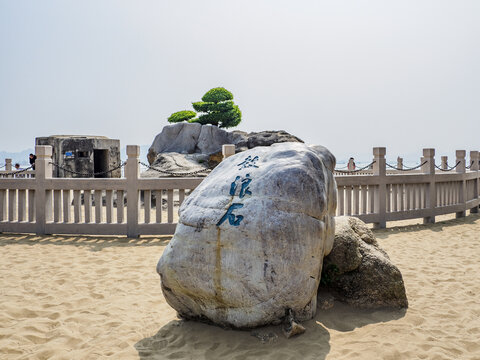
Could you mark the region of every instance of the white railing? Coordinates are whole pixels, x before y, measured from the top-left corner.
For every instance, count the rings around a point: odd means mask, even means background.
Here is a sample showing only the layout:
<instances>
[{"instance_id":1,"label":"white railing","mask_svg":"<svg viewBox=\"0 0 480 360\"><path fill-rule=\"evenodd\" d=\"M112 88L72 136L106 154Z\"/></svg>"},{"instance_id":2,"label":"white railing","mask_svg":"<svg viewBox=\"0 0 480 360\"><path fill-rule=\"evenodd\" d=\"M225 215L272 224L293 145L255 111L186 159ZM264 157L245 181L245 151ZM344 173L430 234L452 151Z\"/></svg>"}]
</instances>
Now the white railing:
<instances>
[{"instance_id":1,"label":"white railing","mask_svg":"<svg viewBox=\"0 0 480 360\"><path fill-rule=\"evenodd\" d=\"M173 234L176 226L176 214L174 209L182 203L186 194L197 186L203 178L165 178L147 179L139 178L139 146L127 146L128 159L126 165L125 178L52 178L52 150L50 146L36 146L35 178L0 178L0 232L30 232L40 234L77 234L126 235L130 237L152 234Z\"/></svg>"},{"instance_id":2,"label":"white railing","mask_svg":"<svg viewBox=\"0 0 480 360\"><path fill-rule=\"evenodd\" d=\"M424 149L420 170L405 171L397 170L388 170L385 158L386 148L374 148L373 169L359 175L355 173L337 173L335 177L337 184L337 215L348 215L355 216L368 223L372 223L379 228L384 228L387 221L423 218L425 223L435 222L435 216L444 214L455 213L457 217L465 216L466 210L477 213L480 205L479 191L480 187L479 155L478 151L471 151L469 165L466 166L464 149L456 151L456 166L447 173L446 157L442 157L442 166L437 169L435 163L435 149Z\"/></svg>"},{"instance_id":3,"label":"white railing","mask_svg":"<svg viewBox=\"0 0 480 360\"><path fill-rule=\"evenodd\" d=\"M12 167L12 159L5 159L5 163L4 165L0 167L0 179L3 178L31 178L35 177L35 171L31 169L33 168L31 166L27 168L23 169L17 169Z\"/></svg>"},{"instance_id":4,"label":"white railing","mask_svg":"<svg viewBox=\"0 0 480 360\"><path fill-rule=\"evenodd\" d=\"M37 161L34 177L0 178L0 232L22 232L42 234L79 234L124 235L130 236L174 234L178 207L191 190L200 184L203 178L139 178L139 146L127 146L127 160L124 178L52 178L52 150L50 146L36 146ZM480 201L480 183L479 156L477 151L470 152L469 167L465 162L465 151L457 151L456 167L449 172L435 169L434 149L424 149L421 169L409 171L388 170L385 158L386 148L374 148L373 168L356 173L337 173L335 177L337 184L337 215L349 215L357 217L380 228L385 227L387 221L421 218L426 222L434 222L437 215L455 213L458 217L464 216L467 210L478 212ZM447 170L446 158L442 157L442 169Z\"/></svg>"}]
</instances>

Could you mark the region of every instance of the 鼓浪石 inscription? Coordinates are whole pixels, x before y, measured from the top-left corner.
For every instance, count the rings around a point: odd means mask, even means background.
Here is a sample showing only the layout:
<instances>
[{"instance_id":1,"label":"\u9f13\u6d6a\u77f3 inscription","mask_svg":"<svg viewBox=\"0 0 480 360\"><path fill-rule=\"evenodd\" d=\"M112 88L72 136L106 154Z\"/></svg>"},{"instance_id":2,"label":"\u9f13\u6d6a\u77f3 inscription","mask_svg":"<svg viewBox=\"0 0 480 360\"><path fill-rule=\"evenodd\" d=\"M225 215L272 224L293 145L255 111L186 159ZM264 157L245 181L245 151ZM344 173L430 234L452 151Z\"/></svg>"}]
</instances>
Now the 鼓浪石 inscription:
<instances>
[{"instance_id":1,"label":"\u9f13\u6d6a\u77f3 inscription","mask_svg":"<svg viewBox=\"0 0 480 360\"><path fill-rule=\"evenodd\" d=\"M233 198L237 191L239 185L241 185L238 196L241 200L247 195L253 195L249 188L249 186L252 180L250 173L246 173L245 177L237 176L230 186L230 194ZM243 215L237 215L233 214L233 211L243 207L243 203L232 203L228 208L226 212L218 222L216 225L217 227L221 225L228 219L230 225L235 226L239 226L244 217ZM243 169L252 167L257 168L256 162L259 160L259 156L253 156L255 157L248 156L245 160L236 166L239 166L239 171Z\"/></svg>"},{"instance_id":2,"label":"\u9f13\u6d6a\u77f3 inscription","mask_svg":"<svg viewBox=\"0 0 480 360\"><path fill-rule=\"evenodd\" d=\"M317 293L324 255L329 253L333 245L336 187L332 172L335 166L335 158L328 150L320 146L310 146L299 143L283 143L270 146L261 146L231 156L223 160L182 203L179 212L179 219L175 234L165 249L157 266L165 299L184 318L211 322L223 326L242 328L282 323L286 318L286 314L291 314L296 322L311 319L315 314Z\"/></svg>"}]
</instances>

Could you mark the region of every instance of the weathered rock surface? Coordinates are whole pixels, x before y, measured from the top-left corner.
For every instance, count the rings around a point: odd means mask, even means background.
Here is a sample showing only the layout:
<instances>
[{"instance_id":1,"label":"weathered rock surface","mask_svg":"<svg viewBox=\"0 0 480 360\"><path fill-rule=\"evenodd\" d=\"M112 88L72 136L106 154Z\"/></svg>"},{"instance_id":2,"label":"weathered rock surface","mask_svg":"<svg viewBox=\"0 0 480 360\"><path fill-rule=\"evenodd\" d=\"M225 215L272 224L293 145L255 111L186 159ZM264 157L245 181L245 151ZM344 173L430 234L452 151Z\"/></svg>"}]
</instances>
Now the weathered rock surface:
<instances>
[{"instance_id":1,"label":"weathered rock surface","mask_svg":"<svg viewBox=\"0 0 480 360\"><path fill-rule=\"evenodd\" d=\"M166 152L185 153L195 153L197 142L201 131L202 125L197 123L189 123L183 122L176 124L165 126L160 134L157 134L150 148L147 157L150 164L152 164L158 154Z\"/></svg>"},{"instance_id":2,"label":"weathered rock surface","mask_svg":"<svg viewBox=\"0 0 480 360\"><path fill-rule=\"evenodd\" d=\"M158 262L157 271L160 275L163 292L167 301L182 317L203 320L226 326L241 328L281 323L291 311L295 321L302 321L312 318L316 311L317 293L324 255L329 253L333 244L334 230L334 214L336 207L336 187L332 172L336 162L333 155L323 147L310 147L300 143L286 143L252 149L235 155L221 162L184 202L180 209L180 218L175 234Z\"/></svg>"},{"instance_id":3,"label":"weathered rock surface","mask_svg":"<svg viewBox=\"0 0 480 360\"><path fill-rule=\"evenodd\" d=\"M207 125L202 125L199 137L197 143L197 148L196 152L199 152L205 154L211 154L222 150L222 144L233 143L235 136L228 132L215 126Z\"/></svg>"},{"instance_id":4,"label":"weathered rock surface","mask_svg":"<svg viewBox=\"0 0 480 360\"><path fill-rule=\"evenodd\" d=\"M240 131L229 132L212 125L202 125L198 123L191 123L183 122L165 126L160 134L156 136L150 148L147 157L150 164L154 164L158 155L162 153L167 153L194 154L194 153L210 155L216 153L221 152L223 144L236 144L236 152L244 151L259 146L269 146L275 143L292 142L303 142L302 140L284 131L267 131L256 133L248 133Z\"/></svg>"},{"instance_id":5,"label":"weathered rock surface","mask_svg":"<svg viewBox=\"0 0 480 360\"><path fill-rule=\"evenodd\" d=\"M335 217L335 236L333 248L329 255L325 257L322 278L327 282L326 286L321 285L322 290L328 290L339 300L357 307L369 309L388 307L393 308L407 308L408 304L403 279L399 270L390 260L386 252L380 248L373 234L361 220L353 217Z\"/></svg>"},{"instance_id":6,"label":"weathered rock surface","mask_svg":"<svg viewBox=\"0 0 480 360\"><path fill-rule=\"evenodd\" d=\"M209 156L204 154L181 154L173 152L174 153L162 153L157 156L156 160L152 166L155 169L148 169L140 174L142 178L170 177L172 173L177 174L187 174L196 173L191 176L200 177L205 177L210 173L209 162Z\"/></svg>"},{"instance_id":7,"label":"weathered rock surface","mask_svg":"<svg viewBox=\"0 0 480 360\"><path fill-rule=\"evenodd\" d=\"M237 138L233 139L236 146L236 152L244 151L250 149L260 146L270 146L275 143L294 142L298 142L303 143L303 141L297 137L290 134L285 131L263 131L258 133L254 132L248 134L243 132L237 131L233 131L232 134L237 135Z\"/></svg>"}]
</instances>

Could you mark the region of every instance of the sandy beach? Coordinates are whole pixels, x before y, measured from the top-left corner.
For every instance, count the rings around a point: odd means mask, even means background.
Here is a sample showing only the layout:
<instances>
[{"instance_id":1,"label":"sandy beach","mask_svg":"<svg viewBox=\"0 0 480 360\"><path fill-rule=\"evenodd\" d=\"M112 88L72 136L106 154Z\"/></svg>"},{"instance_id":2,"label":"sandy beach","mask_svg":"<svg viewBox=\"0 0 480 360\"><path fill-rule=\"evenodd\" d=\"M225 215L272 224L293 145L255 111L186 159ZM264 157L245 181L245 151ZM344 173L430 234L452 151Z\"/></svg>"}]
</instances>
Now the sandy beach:
<instances>
[{"instance_id":1,"label":"sandy beach","mask_svg":"<svg viewBox=\"0 0 480 360\"><path fill-rule=\"evenodd\" d=\"M44 236L9 234L0 234L0 359L7 359L273 359L480 359L480 215L470 215L462 219L455 219L451 216L441 217L434 225L416 225L411 222L395 223L396 227L375 232L379 242L402 272L410 305L407 311L360 311L338 303L330 310L318 310L316 318L303 324L307 330L305 334L288 340L282 335L280 327L259 328L253 331L235 331L178 319L163 297L155 267L170 237L152 237L137 239L85 236Z\"/></svg>"}]
</instances>

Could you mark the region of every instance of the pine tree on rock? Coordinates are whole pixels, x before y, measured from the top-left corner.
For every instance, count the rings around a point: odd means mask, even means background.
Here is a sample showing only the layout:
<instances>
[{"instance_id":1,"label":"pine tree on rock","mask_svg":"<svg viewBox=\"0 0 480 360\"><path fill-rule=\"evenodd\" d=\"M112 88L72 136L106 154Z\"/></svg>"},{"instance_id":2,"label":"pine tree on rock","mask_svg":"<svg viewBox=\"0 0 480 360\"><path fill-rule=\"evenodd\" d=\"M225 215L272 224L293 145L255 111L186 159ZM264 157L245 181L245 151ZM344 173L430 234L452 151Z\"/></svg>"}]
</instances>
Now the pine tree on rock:
<instances>
[{"instance_id":1,"label":"pine tree on rock","mask_svg":"<svg viewBox=\"0 0 480 360\"><path fill-rule=\"evenodd\" d=\"M192 103L194 109L198 112L203 113L196 119L194 119L190 122L197 122L203 125L206 124L210 124L218 126L221 128L229 128L237 126L241 121L241 112L238 106L233 103L233 94L224 88L218 87L210 90L202 97L202 101Z\"/></svg>"},{"instance_id":2,"label":"pine tree on rock","mask_svg":"<svg viewBox=\"0 0 480 360\"><path fill-rule=\"evenodd\" d=\"M233 94L224 88L218 87L210 90L202 97L202 101L192 103L193 107L196 111L185 110L174 113L168 118L168 122L175 123L186 121L193 123L199 123L203 125L208 124L215 125L221 128L229 128L237 126L241 121L241 112L238 106L233 103ZM198 114L194 111L201 113L198 118L194 117Z\"/></svg>"},{"instance_id":3,"label":"pine tree on rock","mask_svg":"<svg viewBox=\"0 0 480 360\"><path fill-rule=\"evenodd\" d=\"M168 122L172 123L176 123L184 121L189 121L190 123L192 119L196 116L196 112L189 110L182 110L184 111L179 111L174 113L168 118Z\"/></svg>"}]
</instances>

